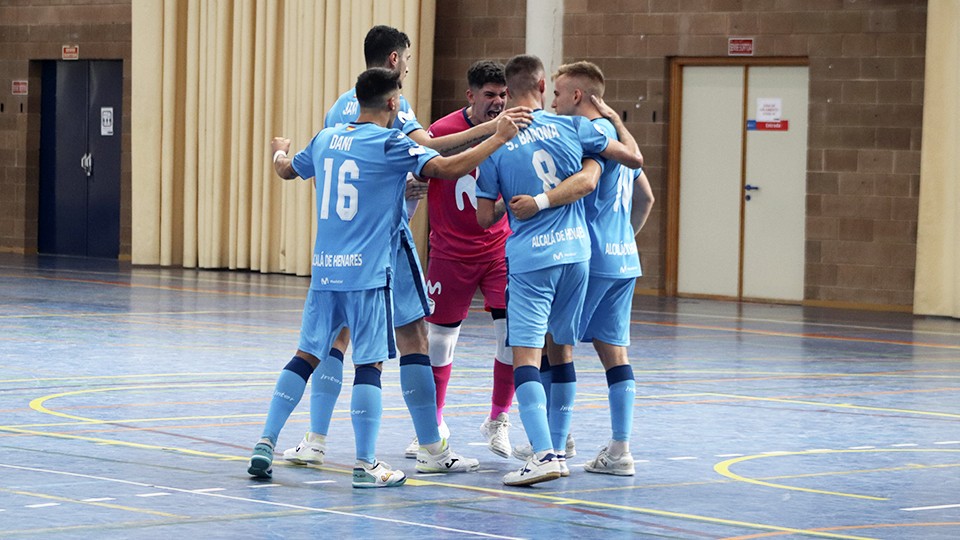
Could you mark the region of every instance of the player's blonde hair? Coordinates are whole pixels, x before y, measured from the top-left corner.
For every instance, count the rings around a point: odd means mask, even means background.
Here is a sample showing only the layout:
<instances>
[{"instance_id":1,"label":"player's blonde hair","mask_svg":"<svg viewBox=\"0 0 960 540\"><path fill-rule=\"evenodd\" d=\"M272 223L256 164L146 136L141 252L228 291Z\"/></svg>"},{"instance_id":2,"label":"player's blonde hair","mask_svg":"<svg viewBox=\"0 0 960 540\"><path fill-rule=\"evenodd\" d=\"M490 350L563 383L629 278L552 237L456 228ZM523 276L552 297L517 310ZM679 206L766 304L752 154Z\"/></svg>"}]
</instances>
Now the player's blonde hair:
<instances>
[{"instance_id":1,"label":"player's blonde hair","mask_svg":"<svg viewBox=\"0 0 960 540\"><path fill-rule=\"evenodd\" d=\"M553 75L551 80L555 81L559 77L564 76L569 78L575 82L576 87L583 91L588 96L593 95L602 98L604 94L605 88L604 76L602 71L596 64L586 61L580 61L561 65Z\"/></svg>"}]
</instances>

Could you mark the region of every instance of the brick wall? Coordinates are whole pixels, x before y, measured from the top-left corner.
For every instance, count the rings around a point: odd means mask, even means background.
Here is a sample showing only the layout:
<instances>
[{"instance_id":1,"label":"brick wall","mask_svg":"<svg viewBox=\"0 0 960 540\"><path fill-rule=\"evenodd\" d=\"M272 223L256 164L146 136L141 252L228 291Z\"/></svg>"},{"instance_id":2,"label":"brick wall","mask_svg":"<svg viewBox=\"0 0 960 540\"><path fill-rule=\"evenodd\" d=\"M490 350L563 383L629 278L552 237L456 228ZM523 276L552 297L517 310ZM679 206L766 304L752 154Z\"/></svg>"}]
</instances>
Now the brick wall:
<instances>
[{"instance_id":1,"label":"brick wall","mask_svg":"<svg viewBox=\"0 0 960 540\"><path fill-rule=\"evenodd\" d=\"M0 251L35 253L37 246L37 219L39 184L39 168L41 60L60 60L62 45L79 45L81 60L107 59L124 61L123 74L122 151L121 176L121 257L129 257L131 238L130 191L130 143L129 134L130 98L131 16L130 0L72 0L68 3L54 0L6 0L0 4L0 165ZM10 92L11 80L29 80L29 96L15 96Z\"/></svg>"},{"instance_id":2,"label":"brick wall","mask_svg":"<svg viewBox=\"0 0 960 540\"><path fill-rule=\"evenodd\" d=\"M671 56L725 57L728 36L754 36L756 56L809 57L810 73L809 147L808 151L805 298L810 303L893 306L910 306L912 301L916 243L926 15L926 1L893 0L565 0L564 61L584 59L599 63L608 79L606 100L616 109L627 112L627 125L639 141L658 203L639 238L645 273L639 284L640 289L662 290L666 231L667 110L669 97L668 63ZM459 106L465 87L463 72L472 60L488 55L503 58L524 51L525 1L438 1L434 104L435 116Z\"/></svg>"}]
</instances>

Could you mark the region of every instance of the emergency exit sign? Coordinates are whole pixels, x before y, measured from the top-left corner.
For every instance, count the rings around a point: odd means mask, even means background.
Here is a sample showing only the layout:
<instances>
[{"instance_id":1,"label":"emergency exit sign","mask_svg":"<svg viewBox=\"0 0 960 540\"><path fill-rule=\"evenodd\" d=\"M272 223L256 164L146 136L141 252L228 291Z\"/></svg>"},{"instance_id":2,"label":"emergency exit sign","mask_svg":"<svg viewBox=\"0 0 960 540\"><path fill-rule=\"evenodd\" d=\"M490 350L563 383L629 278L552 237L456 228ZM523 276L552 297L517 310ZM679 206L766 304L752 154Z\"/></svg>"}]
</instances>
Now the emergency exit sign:
<instances>
[{"instance_id":1,"label":"emergency exit sign","mask_svg":"<svg viewBox=\"0 0 960 540\"><path fill-rule=\"evenodd\" d=\"M13 80L11 87L12 95L28 95L29 91L29 85L28 80Z\"/></svg>"},{"instance_id":2,"label":"emergency exit sign","mask_svg":"<svg viewBox=\"0 0 960 540\"><path fill-rule=\"evenodd\" d=\"M750 37L730 37L728 40L728 56L754 56L754 38Z\"/></svg>"}]
</instances>

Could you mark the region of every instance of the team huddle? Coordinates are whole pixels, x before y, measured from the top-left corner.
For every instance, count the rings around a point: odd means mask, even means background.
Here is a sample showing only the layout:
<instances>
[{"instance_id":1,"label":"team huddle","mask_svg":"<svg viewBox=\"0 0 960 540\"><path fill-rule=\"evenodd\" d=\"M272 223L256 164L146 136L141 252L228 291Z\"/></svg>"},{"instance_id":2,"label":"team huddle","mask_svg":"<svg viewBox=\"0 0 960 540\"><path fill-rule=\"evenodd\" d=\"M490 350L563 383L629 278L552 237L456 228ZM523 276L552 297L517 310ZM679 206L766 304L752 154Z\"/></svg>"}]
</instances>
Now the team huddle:
<instances>
[{"instance_id":1,"label":"team huddle","mask_svg":"<svg viewBox=\"0 0 960 540\"><path fill-rule=\"evenodd\" d=\"M480 428L494 454L522 459L524 466L503 476L505 485L531 485L571 474L565 460L576 452L570 430L576 387L573 348L578 341L592 341L607 375L612 436L608 444L584 466L587 472L633 476L635 466L629 448L635 393L634 375L627 356L631 302L640 267L634 237L649 214L653 201L638 146L616 113L603 102L603 74L591 62L566 63L553 75L556 115L543 110L546 73L538 57L520 54L502 65L492 61L476 61L468 71L467 106L445 116L425 130L400 92L411 56L409 37L393 27L375 26L363 41L366 65L354 88L341 95L325 118L323 130L291 158L289 139L272 139L274 169L282 179L315 178L318 227L309 289L304 307L298 349L278 377L260 441L254 447L247 473L270 479L278 434L301 399L311 376L310 428L299 445L283 452L283 459L297 464L323 464L329 425L342 386L344 353L352 340L355 371L350 407L356 447L353 488L402 486L407 476L376 458L375 449L382 412L381 374L383 361L399 357L401 388L416 434L406 452L421 473L478 471L479 460L459 455L450 447L443 409L460 329L478 287L492 317L496 342L490 412ZM430 226L430 257L425 280L408 223L426 187ZM509 409L515 398L528 443L511 447Z\"/></svg>"}]
</instances>

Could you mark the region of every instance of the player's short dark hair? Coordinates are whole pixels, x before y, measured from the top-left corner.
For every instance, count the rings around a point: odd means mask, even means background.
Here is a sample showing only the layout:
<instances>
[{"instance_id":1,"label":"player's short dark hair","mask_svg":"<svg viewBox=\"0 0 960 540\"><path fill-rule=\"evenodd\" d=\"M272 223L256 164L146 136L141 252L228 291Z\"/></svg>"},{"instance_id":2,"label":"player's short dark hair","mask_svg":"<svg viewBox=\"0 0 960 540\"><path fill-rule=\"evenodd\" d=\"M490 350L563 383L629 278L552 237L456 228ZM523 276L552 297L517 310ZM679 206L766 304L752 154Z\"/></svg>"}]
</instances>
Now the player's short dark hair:
<instances>
[{"instance_id":1,"label":"player's short dark hair","mask_svg":"<svg viewBox=\"0 0 960 540\"><path fill-rule=\"evenodd\" d=\"M512 94L517 95L528 93L537 90L539 81L544 77L544 67L542 62L537 56L529 55L517 55L510 59L505 66L505 77L508 88Z\"/></svg>"},{"instance_id":2,"label":"player's short dark hair","mask_svg":"<svg viewBox=\"0 0 960 540\"><path fill-rule=\"evenodd\" d=\"M356 84L356 93L358 102L361 108L381 109L385 107L387 100L394 91L399 91L401 87L399 73L393 70L379 67L368 69L359 75Z\"/></svg>"},{"instance_id":3,"label":"player's short dark hair","mask_svg":"<svg viewBox=\"0 0 960 540\"><path fill-rule=\"evenodd\" d=\"M469 87L476 90L482 88L485 84L492 83L502 85L506 85L506 81L504 73L504 67L501 63L490 60L481 60L474 63L468 68L467 75L467 79Z\"/></svg>"},{"instance_id":4,"label":"player's short dark hair","mask_svg":"<svg viewBox=\"0 0 960 540\"><path fill-rule=\"evenodd\" d=\"M383 66L386 62L391 53L396 52L401 53L411 46L410 38L403 32L393 27L382 25L377 25L370 29L367 34L364 41L364 53L366 65L369 68Z\"/></svg>"}]
</instances>

